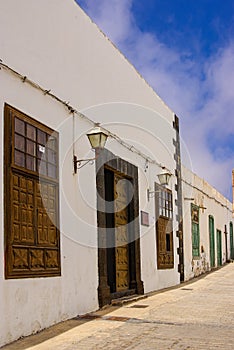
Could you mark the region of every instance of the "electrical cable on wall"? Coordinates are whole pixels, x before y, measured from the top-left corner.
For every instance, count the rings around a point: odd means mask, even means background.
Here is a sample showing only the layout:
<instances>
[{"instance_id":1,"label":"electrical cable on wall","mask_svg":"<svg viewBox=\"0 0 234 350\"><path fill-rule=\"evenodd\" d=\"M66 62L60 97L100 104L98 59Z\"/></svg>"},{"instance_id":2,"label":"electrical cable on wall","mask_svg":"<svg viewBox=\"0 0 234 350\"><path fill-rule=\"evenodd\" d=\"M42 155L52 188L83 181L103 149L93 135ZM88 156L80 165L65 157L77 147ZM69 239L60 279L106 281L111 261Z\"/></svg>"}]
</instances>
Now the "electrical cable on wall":
<instances>
[{"instance_id":1,"label":"electrical cable on wall","mask_svg":"<svg viewBox=\"0 0 234 350\"><path fill-rule=\"evenodd\" d=\"M201 189L200 189L189 182L183 179L182 178L182 182L183 182L196 190L203 194L210 199L212 199L217 203L221 205L221 206L225 208L230 212L232 213L232 211L228 206L224 204L220 201L215 198L216 197L211 196L207 193Z\"/></svg>"},{"instance_id":2,"label":"electrical cable on wall","mask_svg":"<svg viewBox=\"0 0 234 350\"><path fill-rule=\"evenodd\" d=\"M31 80L27 78L27 76L21 74L2 62L0 58L0 69L2 68L10 72L14 75L21 79L23 83L27 83L36 89L40 90L45 95L47 95L54 99L61 104L66 107L69 112L73 114L73 129L75 125L74 116L76 115L82 119L84 119L90 123L94 127L96 126L96 122L91 119L77 110L69 104L69 102L63 100L51 92L51 89L44 89L38 84ZM171 171L160 163L149 157L139 150L134 146L126 142L117 135L113 133L106 128L102 127L103 130L108 133L108 135L114 139L125 148L134 153L145 160L148 168L148 163L156 165L160 167L164 170ZM223 207L227 209L232 212L228 207L214 197L213 197L206 193L202 190L183 179L182 181L197 190L204 194L209 198L212 199ZM75 131L73 130L73 138L75 138ZM73 151L74 153L74 148Z\"/></svg>"},{"instance_id":3,"label":"electrical cable on wall","mask_svg":"<svg viewBox=\"0 0 234 350\"><path fill-rule=\"evenodd\" d=\"M80 112L69 104L69 102L65 101L64 101L57 96L51 92L51 89L45 89L43 88L38 84L31 80L26 77L28 76L23 75L12 68L5 64L0 59L0 69L2 68L10 72L22 80L23 83L27 83L36 89L40 90L45 95L47 95L54 99L58 102L65 106L68 110L70 114L71 113L78 116L83 119L87 121L94 127L96 126L96 122ZM125 148L141 157L142 158L149 163L159 166L161 168L170 172L171 171L162 164L151 158L139 150L134 146L126 142L117 135L113 133L107 129L103 127L102 128L103 130L108 133L108 135L114 139Z\"/></svg>"}]
</instances>

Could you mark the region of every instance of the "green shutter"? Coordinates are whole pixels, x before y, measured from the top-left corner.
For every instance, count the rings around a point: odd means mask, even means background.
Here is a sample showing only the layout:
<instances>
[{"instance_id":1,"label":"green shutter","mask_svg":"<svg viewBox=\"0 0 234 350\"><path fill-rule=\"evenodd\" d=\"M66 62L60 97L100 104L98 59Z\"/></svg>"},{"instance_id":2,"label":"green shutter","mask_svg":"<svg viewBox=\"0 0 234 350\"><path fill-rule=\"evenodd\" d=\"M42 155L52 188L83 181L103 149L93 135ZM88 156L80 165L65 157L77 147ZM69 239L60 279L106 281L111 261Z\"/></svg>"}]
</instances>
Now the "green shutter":
<instances>
[{"instance_id":1,"label":"green shutter","mask_svg":"<svg viewBox=\"0 0 234 350\"><path fill-rule=\"evenodd\" d=\"M222 235L220 230L217 230L217 265L220 266L222 265Z\"/></svg>"},{"instance_id":2,"label":"green shutter","mask_svg":"<svg viewBox=\"0 0 234 350\"><path fill-rule=\"evenodd\" d=\"M199 257L200 236L199 223L199 207L193 204L191 204L191 213L192 231L192 251L193 257Z\"/></svg>"},{"instance_id":3,"label":"green shutter","mask_svg":"<svg viewBox=\"0 0 234 350\"><path fill-rule=\"evenodd\" d=\"M209 216L209 231L210 247L210 266L213 267L215 266L215 248L214 231L214 218L211 216Z\"/></svg>"},{"instance_id":4,"label":"green shutter","mask_svg":"<svg viewBox=\"0 0 234 350\"><path fill-rule=\"evenodd\" d=\"M192 246L193 256L195 257L199 256L199 240L200 242L199 235L199 224L193 222L192 225Z\"/></svg>"}]
</instances>

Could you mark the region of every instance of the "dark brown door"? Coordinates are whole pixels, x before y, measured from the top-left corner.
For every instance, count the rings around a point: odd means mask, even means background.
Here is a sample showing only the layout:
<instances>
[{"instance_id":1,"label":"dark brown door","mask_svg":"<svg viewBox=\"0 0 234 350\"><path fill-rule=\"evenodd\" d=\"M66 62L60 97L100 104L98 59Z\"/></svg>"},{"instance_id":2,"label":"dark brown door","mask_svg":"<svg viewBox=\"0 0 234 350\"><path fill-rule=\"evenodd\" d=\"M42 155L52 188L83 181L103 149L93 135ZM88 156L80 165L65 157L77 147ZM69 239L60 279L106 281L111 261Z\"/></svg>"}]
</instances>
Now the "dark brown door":
<instances>
[{"instance_id":1,"label":"dark brown door","mask_svg":"<svg viewBox=\"0 0 234 350\"><path fill-rule=\"evenodd\" d=\"M107 260L108 284L110 287L111 293L127 291L129 287L130 272L129 271L129 257L131 254L128 242L129 230L129 216L128 193L128 180L122 176L108 169L105 169L105 188L106 210L106 223L107 245Z\"/></svg>"},{"instance_id":2,"label":"dark brown door","mask_svg":"<svg viewBox=\"0 0 234 350\"><path fill-rule=\"evenodd\" d=\"M115 217L115 252L116 274L116 292L127 290L129 289L129 259L128 236L128 180L120 175L116 174L114 176L114 195Z\"/></svg>"},{"instance_id":3,"label":"dark brown door","mask_svg":"<svg viewBox=\"0 0 234 350\"><path fill-rule=\"evenodd\" d=\"M141 280L140 261L140 240L139 217L138 169L138 168L122 159L117 157L106 149L101 152L101 156L97 158L96 165L97 174L96 178L97 184L97 198L98 246L98 259L99 279L98 292L99 304L101 307L110 303L111 299L136 293L139 294L144 294L143 282Z\"/></svg>"}]
</instances>

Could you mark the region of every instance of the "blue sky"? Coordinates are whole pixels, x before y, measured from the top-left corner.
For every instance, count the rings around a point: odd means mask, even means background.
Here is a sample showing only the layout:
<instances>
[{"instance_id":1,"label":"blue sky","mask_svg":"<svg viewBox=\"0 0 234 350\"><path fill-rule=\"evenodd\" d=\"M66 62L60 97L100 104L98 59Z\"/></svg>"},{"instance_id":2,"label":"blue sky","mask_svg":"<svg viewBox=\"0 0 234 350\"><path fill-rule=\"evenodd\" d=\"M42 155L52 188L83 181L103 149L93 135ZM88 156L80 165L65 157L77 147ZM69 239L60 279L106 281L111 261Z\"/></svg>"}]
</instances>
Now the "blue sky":
<instances>
[{"instance_id":1,"label":"blue sky","mask_svg":"<svg viewBox=\"0 0 234 350\"><path fill-rule=\"evenodd\" d=\"M150 84L156 92L179 117L181 126L181 137L188 150L191 160L193 171L208 181L222 193L231 199L231 171L234 166L234 21L234 0L228 0L102 0L77 0L77 2L129 60Z\"/></svg>"}]
</instances>

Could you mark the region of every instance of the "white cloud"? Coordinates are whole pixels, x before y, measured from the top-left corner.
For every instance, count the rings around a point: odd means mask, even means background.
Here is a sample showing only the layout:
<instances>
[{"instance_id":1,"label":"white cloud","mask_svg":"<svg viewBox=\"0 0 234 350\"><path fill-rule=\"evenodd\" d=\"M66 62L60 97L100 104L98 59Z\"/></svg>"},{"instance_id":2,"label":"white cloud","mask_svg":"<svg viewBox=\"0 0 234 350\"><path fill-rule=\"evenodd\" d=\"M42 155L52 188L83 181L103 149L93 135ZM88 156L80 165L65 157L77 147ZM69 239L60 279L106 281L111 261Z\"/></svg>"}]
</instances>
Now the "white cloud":
<instances>
[{"instance_id":1,"label":"white cloud","mask_svg":"<svg viewBox=\"0 0 234 350\"><path fill-rule=\"evenodd\" d=\"M234 105L234 43L230 42L226 47L220 48L219 52L204 63L195 61L189 53L167 47L164 43L160 42L155 33L142 32L135 22L132 11L133 0L85 0L79 2L85 4L87 12L105 33L136 67L164 101L171 107L180 118L182 136L189 150L192 161L193 169L199 176L203 177L225 195L231 197L231 171L234 166L234 149L232 155L224 140L234 134L234 119L233 115Z\"/></svg>"},{"instance_id":2,"label":"white cloud","mask_svg":"<svg viewBox=\"0 0 234 350\"><path fill-rule=\"evenodd\" d=\"M126 34L131 32L131 31L134 26L134 21L131 12L132 0L82 0L78 1L78 3L84 6L87 12L94 21L113 42L117 44L126 39Z\"/></svg>"},{"instance_id":3,"label":"white cloud","mask_svg":"<svg viewBox=\"0 0 234 350\"><path fill-rule=\"evenodd\" d=\"M234 133L234 120L233 116L234 104L234 42L219 51L215 57L211 60L207 69L207 78L206 82L207 86L207 90L211 92L211 98L207 102L205 110L208 115L212 118L213 123L218 126L217 130L224 132L225 134L230 132Z\"/></svg>"}]
</instances>

